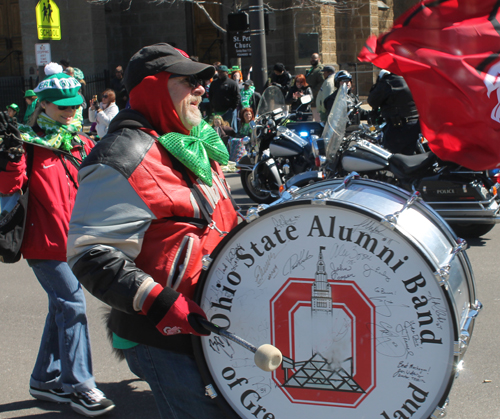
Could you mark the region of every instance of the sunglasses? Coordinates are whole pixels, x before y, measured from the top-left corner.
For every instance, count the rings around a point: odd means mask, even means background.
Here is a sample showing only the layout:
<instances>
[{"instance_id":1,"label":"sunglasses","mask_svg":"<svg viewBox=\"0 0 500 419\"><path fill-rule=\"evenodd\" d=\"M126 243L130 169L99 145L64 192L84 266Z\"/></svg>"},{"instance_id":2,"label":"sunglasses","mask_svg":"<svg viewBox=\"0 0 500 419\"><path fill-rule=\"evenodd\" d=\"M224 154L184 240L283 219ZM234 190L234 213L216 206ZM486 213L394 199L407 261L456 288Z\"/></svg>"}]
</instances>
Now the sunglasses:
<instances>
[{"instance_id":1,"label":"sunglasses","mask_svg":"<svg viewBox=\"0 0 500 419\"><path fill-rule=\"evenodd\" d=\"M188 77L188 79L186 81L189 83L190 87L195 88L199 87L200 85L203 86L204 82L203 80L199 78L195 75L185 76L187 75L179 75L175 74L170 76L172 77L170 78L184 77Z\"/></svg>"},{"instance_id":2,"label":"sunglasses","mask_svg":"<svg viewBox=\"0 0 500 419\"><path fill-rule=\"evenodd\" d=\"M102 98L107 99L108 97L108 95L103 95Z\"/></svg>"},{"instance_id":3,"label":"sunglasses","mask_svg":"<svg viewBox=\"0 0 500 419\"><path fill-rule=\"evenodd\" d=\"M65 109L71 108L73 110L79 109L80 105L72 106L61 106L57 105L58 109L62 111L67 110Z\"/></svg>"}]
</instances>

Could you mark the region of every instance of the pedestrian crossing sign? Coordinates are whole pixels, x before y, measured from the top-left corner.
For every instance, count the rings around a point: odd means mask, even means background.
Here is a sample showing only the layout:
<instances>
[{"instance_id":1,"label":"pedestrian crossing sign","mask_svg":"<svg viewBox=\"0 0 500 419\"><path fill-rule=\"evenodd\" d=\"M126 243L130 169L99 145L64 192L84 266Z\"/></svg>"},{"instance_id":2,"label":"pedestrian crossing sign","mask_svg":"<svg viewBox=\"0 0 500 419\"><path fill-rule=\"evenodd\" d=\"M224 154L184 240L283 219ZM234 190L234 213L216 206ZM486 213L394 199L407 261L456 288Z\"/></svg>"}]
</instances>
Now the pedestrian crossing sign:
<instances>
[{"instance_id":1,"label":"pedestrian crossing sign","mask_svg":"<svg viewBox=\"0 0 500 419\"><path fill-rule=\"evenodd\" d=\"M60 16L59 9L55 2L52 0L40 0L36 7L36 15L38 38L40 40L61 40Z\"/></svg>"}]
</instances>

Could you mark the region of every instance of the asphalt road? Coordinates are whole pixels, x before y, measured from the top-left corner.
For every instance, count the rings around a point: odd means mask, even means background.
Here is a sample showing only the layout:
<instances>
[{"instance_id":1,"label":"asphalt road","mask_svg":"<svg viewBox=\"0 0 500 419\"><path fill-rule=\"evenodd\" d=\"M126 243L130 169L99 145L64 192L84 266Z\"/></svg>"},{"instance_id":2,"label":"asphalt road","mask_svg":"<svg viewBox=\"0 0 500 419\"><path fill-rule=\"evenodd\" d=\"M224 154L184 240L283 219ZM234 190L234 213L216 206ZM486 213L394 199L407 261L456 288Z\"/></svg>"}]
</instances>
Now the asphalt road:
<instances>
[{"instance_id":1,"label":"asphalt road","mask_svg":"<svg viewBox=\"0 0 500 419\"><path fill-rule=\"evenodd\" d=\"M12 265L0 264L0 418L16 418L37 417L43 419L80 417L68 406L36 401L28 393L30 375L37 352L47 309L47 298L25 261ZM500 341L497 324L500 317L500 287L498 277L498 258L500 239L500 225L489 233L480 239L468 240L470 246L467 251L475 275L477 295L484 307L477 319L471 343L465 357L465 368L455 381L449 397L450 404L447 410L447 419L468 419L473 418L500 419L500 359L499 355ZM106 339L102 318L103 305L93 297L87 294L87 304L93 353L95 376L99 386L116 404L115 410L105 417L124 419L159 419L152 395L147 385L136 378L128 369L125 362L118 362L111 353L110 346ZM237 201L246 209L252 203L243 193L237 174L228 174L228 178Z\"/></svg>"}]
</instances>

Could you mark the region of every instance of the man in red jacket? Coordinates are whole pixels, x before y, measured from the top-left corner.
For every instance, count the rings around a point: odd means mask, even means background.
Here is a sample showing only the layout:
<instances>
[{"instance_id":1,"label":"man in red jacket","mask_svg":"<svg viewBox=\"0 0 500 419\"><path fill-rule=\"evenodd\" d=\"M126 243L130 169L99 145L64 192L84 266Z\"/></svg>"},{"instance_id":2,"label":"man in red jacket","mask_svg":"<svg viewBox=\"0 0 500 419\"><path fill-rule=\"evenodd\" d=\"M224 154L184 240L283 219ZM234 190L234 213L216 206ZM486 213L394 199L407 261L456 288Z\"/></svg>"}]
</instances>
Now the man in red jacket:
<instances>
[{"instance_id":1,"label":"man in red jacket","mask_svg":"<svg viewBox=\"0 0 500 419\"><path fill-rule=\"evenodd\" d=\"M125 85L130 96L130 109L122 110L112 121L107 134L98 144L79 170L80 186L71 221L68 242L68 261L79 281L94 295L112 307L108 325L113 333L113 346L123 351L131 370L150 384L162 418L205 419L219 419L223 415L215 402L205 395L205 389L194 359L190 335L209 335L195 319L206 315L192 299L201 270L201 257L212 252L221 239L221 232L228 232L237 224L236 215L227 185L219 165L227 163L229 157L226 148L215 131L202 120L198 106L204 91L202 81L214 77L214 67L190 60L185 53L167 44L155 44L141 49L130 60L124 78Z\"/></svg>"}]
</instances>

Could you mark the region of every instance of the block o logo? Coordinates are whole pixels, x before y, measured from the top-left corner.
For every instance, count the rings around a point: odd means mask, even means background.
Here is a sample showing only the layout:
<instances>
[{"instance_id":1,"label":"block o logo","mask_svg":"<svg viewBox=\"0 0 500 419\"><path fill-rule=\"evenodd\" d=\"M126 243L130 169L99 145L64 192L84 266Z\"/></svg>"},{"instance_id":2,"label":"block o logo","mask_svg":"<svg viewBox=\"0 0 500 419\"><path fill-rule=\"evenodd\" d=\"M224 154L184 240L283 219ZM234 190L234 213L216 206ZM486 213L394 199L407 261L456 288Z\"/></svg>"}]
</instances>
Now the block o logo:
<instances>
[{"instance_id":1,"label":"block o logo","mask_svg":"<svg viewBox=\"0 0 500 419\"><path fill-rule=\"evenodd\" d=\"M283 354L283 362L281 367L273 373L273 379L290 401L296 403L356 408L376 386L375 317L375 307L355 282L327 280L321 246L315 279L289 278L270 300L271 318L271 334L272 344L279 348Z\"/></svg>"}]
</instances>

